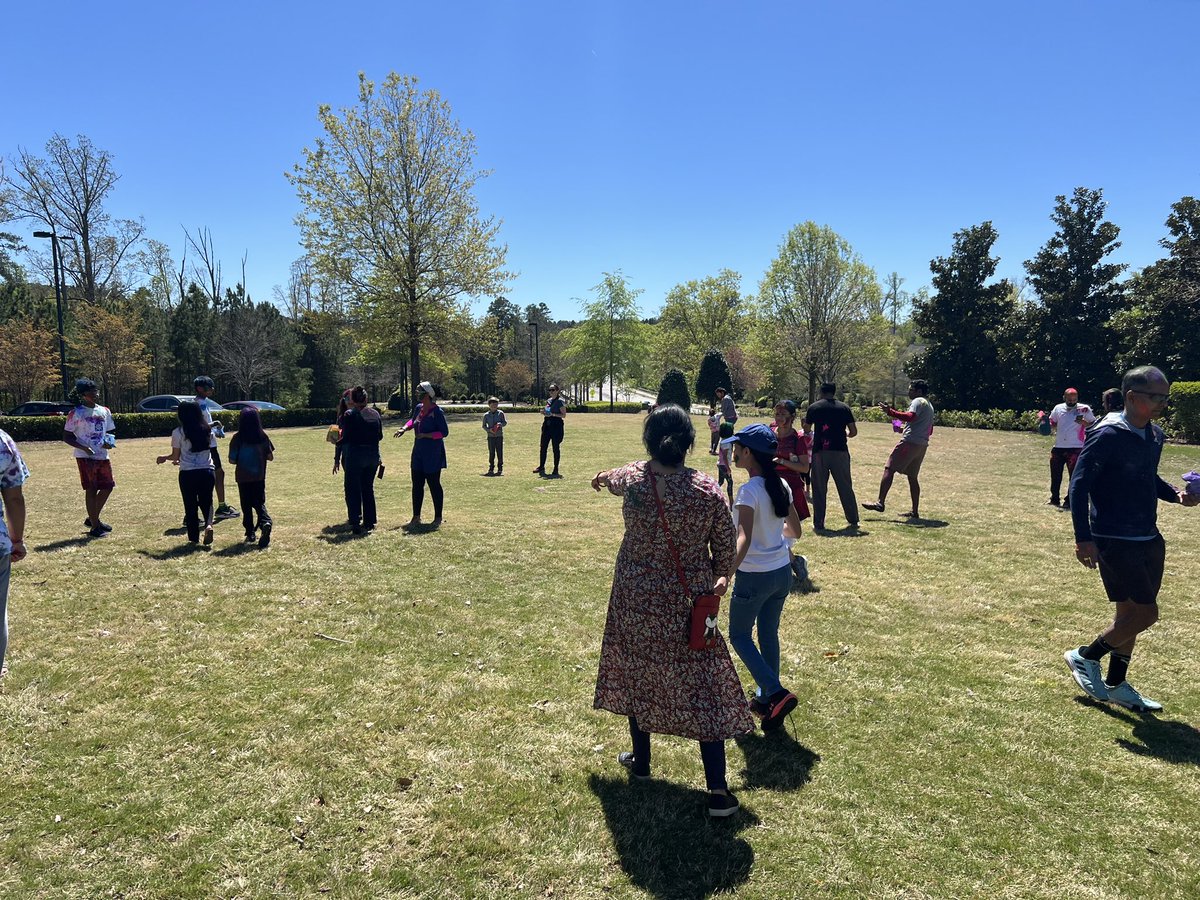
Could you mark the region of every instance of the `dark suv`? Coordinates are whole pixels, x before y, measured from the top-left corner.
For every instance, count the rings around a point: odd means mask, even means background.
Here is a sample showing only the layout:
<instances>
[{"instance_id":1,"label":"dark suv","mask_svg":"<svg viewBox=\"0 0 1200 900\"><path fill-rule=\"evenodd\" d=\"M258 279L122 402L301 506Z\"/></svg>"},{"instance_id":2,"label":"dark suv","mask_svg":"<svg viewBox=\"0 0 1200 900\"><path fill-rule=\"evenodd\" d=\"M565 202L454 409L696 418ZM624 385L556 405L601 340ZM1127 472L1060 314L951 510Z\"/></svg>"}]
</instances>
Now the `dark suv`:
<instances>
[{"instance_id":1,"label":"dark suv","mask_svg":"<svg viewBox=\"0 0 1200 900\"><path fill-rule=\"evenodd\" d=\"M59 401L29 401L16 407L6 415L11 416L66 416L75 407L71 403Z\"/></svg>"}]
</instances>

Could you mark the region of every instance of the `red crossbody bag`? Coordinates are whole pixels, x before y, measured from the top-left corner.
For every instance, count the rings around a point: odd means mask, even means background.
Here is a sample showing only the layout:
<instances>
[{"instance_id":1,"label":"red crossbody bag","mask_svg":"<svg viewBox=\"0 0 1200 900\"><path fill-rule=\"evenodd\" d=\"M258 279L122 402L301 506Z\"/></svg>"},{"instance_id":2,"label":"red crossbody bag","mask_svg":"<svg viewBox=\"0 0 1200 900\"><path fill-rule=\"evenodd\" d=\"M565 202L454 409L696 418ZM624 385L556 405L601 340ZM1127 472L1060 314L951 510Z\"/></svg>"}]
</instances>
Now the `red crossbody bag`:
<instances>
[{"instance_id":1,"label":"red crossbody bag","mask_svg":"<svg viewBox=\"0 0 1200 900\"><path fill-rule=\"evenodd\" d=\"M717 643L717 624L720 598L711 592L691 598L688 634L688 645L690 649L699 651L715 647ZM685 597L689 597L689 588L679 555L673 542L666 518L662 501L658 494L654 475L648 464L647 469L651 491L655 499L660 522L676 567L678 578Z\"/></svg>"}]
</instances>

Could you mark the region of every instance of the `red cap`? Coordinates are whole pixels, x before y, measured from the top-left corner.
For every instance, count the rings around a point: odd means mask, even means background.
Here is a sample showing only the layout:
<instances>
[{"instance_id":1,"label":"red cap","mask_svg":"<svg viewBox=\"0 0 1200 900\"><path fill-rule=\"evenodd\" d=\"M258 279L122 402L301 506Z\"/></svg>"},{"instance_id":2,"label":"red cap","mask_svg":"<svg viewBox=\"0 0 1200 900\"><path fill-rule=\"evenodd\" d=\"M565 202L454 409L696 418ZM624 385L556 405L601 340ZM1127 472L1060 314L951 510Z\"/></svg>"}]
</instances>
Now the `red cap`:
<instances>
[{"instance_id":1,"label":"red cap","mask_svg":"<svg viewBox=\"0 0 1200 900\"><path fill-rule=\"evenodd\" d=\"M1078 391L1072 387L1067 387L1063 393L1070 393L1078 395Z\"/></svg>"}]
</instances>

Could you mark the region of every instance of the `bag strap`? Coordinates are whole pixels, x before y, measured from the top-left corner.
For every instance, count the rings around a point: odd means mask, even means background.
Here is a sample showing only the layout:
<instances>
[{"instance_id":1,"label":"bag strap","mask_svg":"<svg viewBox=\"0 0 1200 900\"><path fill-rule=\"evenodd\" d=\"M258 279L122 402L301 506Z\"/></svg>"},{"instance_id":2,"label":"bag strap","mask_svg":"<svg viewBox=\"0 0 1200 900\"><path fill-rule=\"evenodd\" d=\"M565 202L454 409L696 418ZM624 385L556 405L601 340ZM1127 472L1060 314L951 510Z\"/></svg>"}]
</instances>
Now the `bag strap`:
<instances>
[{"instance_id":1,"label":"bag strap","mask_svg":"<svg viewBox=\"0 0 1200 900\"><path fill-rule=\"evenodd\" d=\"M684 592L684 596L690 598L690 591L679 555L672 539L666 518L663 504L657 490L654 474L648 461L646 470L649 479L651 491L655 499L659 520L661 525L676 568L677 575Z\"/></svg>"}]
</instances>

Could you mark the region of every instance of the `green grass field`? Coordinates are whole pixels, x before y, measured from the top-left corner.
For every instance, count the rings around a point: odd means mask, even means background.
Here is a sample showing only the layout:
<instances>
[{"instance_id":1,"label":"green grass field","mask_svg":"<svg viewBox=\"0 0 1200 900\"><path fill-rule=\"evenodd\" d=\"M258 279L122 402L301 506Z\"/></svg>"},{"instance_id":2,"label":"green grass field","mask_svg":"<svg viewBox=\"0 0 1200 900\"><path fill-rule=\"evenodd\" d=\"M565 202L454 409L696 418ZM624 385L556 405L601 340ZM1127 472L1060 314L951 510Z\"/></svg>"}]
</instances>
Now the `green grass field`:
<instances>
[{"instance_id":1,"label":"green grass field","mask_svg":"<svg viewBox=\"0 0 1200 900\"><path fill-rule=\"evenodd\" d=\"M397 528L409 518L408 440L386 442L378 532L352 538L323 428L280 431L267 491L276 531L269 551L242 547L239 521L220 522L212 550L186 549L174 468L153 464L166 440L126 440L113 455L118 487L105 513L114 535L88 541L74 461L65 445L27 445L30 558L13 567L9 677L0 685L0 897L703 897L724 890L738 897L1197 897L1200 889L1200 595L1200 510L1159 507L1168 553L1162 620L1139 645L1129 678L1167 709L1146 719L1083 701L1060 657L1065 648L1095 636L1111 613L1096 575L1075 563L1069 516L1046 506L1049 440L1031 435L938 429L924 468L923 523L903 523L907 486L898 482L887 514L865 513L863 536L803 537L819 593L790 599L783 618L784 680L801 697L788 733L729 743L730 784L744 807L731 821L708 820L695 744L656 737L654 782L629 784L613 757L628 744L625 720L591 709L597 656L621 522L620 499L589 489L595 471L641 457L639 416L576 415L568 420L561 481L535 478L536 417L512 416L504 479L485 479L486 443L477 421L451 421L445 527L413 536ZM885 425L865 425L852 446L859 499L872 499L893 435ZM1164 477L1200 467L1200 448L1167 448ZM704 428L695 464L715 473ZM835 501L826 524L842 523Z\"/></svg>"}]
</instances>

